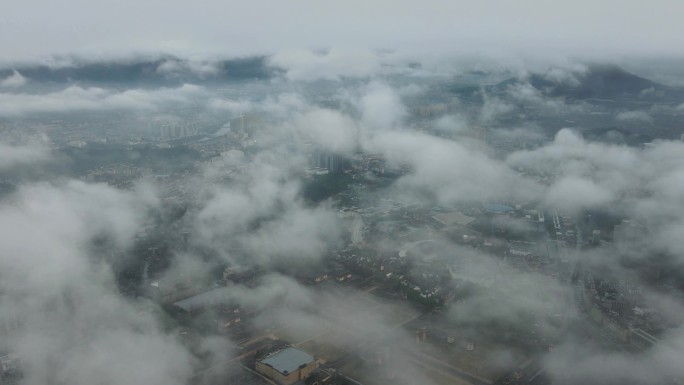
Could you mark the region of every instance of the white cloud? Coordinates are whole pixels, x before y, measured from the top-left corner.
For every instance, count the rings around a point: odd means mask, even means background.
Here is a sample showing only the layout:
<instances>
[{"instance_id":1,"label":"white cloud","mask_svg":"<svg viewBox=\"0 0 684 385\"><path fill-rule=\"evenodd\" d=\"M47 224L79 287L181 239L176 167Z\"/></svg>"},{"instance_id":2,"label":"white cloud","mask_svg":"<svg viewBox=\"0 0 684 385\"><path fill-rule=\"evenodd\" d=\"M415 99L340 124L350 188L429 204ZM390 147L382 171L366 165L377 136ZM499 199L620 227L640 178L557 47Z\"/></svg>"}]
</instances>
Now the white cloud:
<instances>
[{"instance_id":1,"label":"white cloud","mask_svg":"<svg viewBox=\"0 0 684 385\"><path fill-rule=\"evenodd\" d=\"M546 204L552 207L563 210L563 212L574 213L582 209L592 208L607 204L614 198L611 192L605 188L589 180L571 176L561 179L550 186L545 198Z\"/></svg>"},{"instance_id":2,"label":"white cloud","mask_svg":"<svg viewBox=\"0 0 684 385\"><path fill-rule=\"evenodd\" d=\"M358 142L358 128L355 122L350 118L337 111L324 109L315 109L304 114L294 122L295 129L303 133L305 137L311 140L317 145L326 150L338 153L351 153L355 148Z\"/></svg>"},{"instance_id":3,"label":"white cloud","mask_svg":"<svg viewBox=\"0 0 684 385\"><path fill-rule=\"evenodd\" d=\"M270 143L269 150L256 156L253 161L241 167L241 172L233 177L235 183L228 186L214 186L203 183L197 184L208 190L209 198L203 201L193 221L193 228L196 233L196 242L204 247L212 248L226 259L248 256L251 262L268 264L312 262L319 259L329 243L337 240L339 236L338 222L334 211L326 205L307 207L300 197L301 189L298 179L292 176L292 172L300 172L305 163L304 159L282 151L283 142L276 138ZM231 255L230 250L240 250L239 255ZM256 139L263 145L264 140Z\"/></svg>"},{"instance_id":4,"label":"white cloud","mask_svg":"<svg viewBox=\"0 0 684 385\"><path fill-rule=\"evenodd\" d=\"M163 88L154 90L132 89L121 91L115 91L97 87L83 88L79 86L71 86L63 90L44 94L12 93L0 93L0 116L14 116L32 113L80 111L112 110L119 109L146 110L154 110L163 103L176 102L188 102L191 98L202 94L203 88L194 85L186 84L177 88Z\"/></svg>"},{"instance_id":5,"label":"white cloud","mask_svg":"<svg viewBox=\"0 0 684 385\"><path fill-rule=\"evenodd\" d=\"M428 135L401 131L387 131L370 135L364 140L364 147L367 152L384 154L393 165L409 166L410 172L398 180L398 186L408 191L423 192L434 195L441 204L453 204L458 202L517 199L533 199L538 195L537 186L521 178L504 164L488 157L483 153L456 142Z\"/></svg>"},{"instance_id":6,"label":"white cloud","mask_svg":"<svg viewBox=\"0 0 684 385\"><path fill-rule=\"evenodd\" d=\"M157 67L157 72L161 73L170 77L179 76L189 72L201 78L205 78L217 74L220 70L217 62L198 60L181 60L167 59Z\"/></svg>"},{"instance_id":7,"label":"white cloud","mask_svg":"<svg viewBox=\"0 0 684 385\"><path fill-rule=\"evenodd\" d=\"M308 50L302 50L282 51L270 57L269 61L271 65L284 69L286 73L286 77L291 80L303 80L310 81L320 79L338 80L343 77L366 77L374 74L379 70L380 64L378 56L367 49L347 49L333 48L328 52L317 54Z\"/></svg>"},{"instance_id":8,"label":"white cloud","mask_svg":"<svg viewBox=\"0 0 684 385\"><path fill-rule=\"evenodd\" d=\"M648 112L640 110L636 110L632 111L626 111L618 113L615 118L617 121L626 122L633 122L649 124L653 124L653 118Z\"/></svg>"},{"instance_id":9,"label":"white cloud","mask_svg":"<svg viewBox=\"0 0 684 385\"><path fill-rule=\"evenodd\" d=\"M518 83L508 87L507 94L514 100L525 105L536 108L542 113L554 115L565 112L581 112L583 108L582 105L576 104L566 104L562 98L552 98L545 95L539 90L528 83ZM571 81L566 79L564 81Z\"/></svg>"},{"instance_id":10,"label":"white cloud","mask_svg":"<svg viewBox=\"0 0 684 385\"><path fill-rule=\"evenodd\" d=\"M557 84L576 86L580 84L580 77L588 71L588 67L585 65L573 63L575 64L569 64L554 66L542 74L544 78Z\"/></svg>"},{"instance_id":11,"label":"white cloud","mask_svg":"<svg viewBox=\"0 0 684 385\"><path fill-rule=\"evenodd\" d=\"M0 141L0 171L13 168L14 167L25 164L39 163L47 161L51 158L50 150L43 143L37 142L21 146L5 144Z\"/></svg>"},{"instance_id":12,"label":"white cloud","mask_svg":"<svg viewBox=\"0 0 684 385\"><path fill-rule=\"evenodd\" d=\"M358 102L358 108L362 114L362 123L366 126L372 129L388 129L396 126L400 124L406 115L406 110L396 91L383 83L374 82L369 84L363 95Z\"/></svg>"},{"instance_id":13,"label":"white cloud","mask_svg":"<svg viewBox=\"0 0 684 385\"><path fill-rule=\"evenodd\" d=\"M111 239L113 248L126 249L142 224L146 210L157 203L145 193L119 191L104 185L95 185L72 181L57 185L42 183L22 186L8 199L0 202L0 275L3 295L0 299L0 310L22 320L2 346L21 357L24 380L31 383L59 382L80 385L100 383L113 385L135 383L162 384L183 384L192 372L190 355L173 337L165 335L151 314L143 311L120 296L109 266L103 262L103 255L89 253L93 238L105 236Z\"/></svg>"},{"instance_id":14,"label":"white cloud","mask_svg":"<svg viewBox=\"0 0 684 385\"><path fill-rule=\"evenodd\" d=\"M218 98L214 98L209 101L208 106L213 109L218 110L225 110L233 114L239 115L245 113L255 108L255 104L249 101L245 100L226 99Z\"/></svg>"},{"instance_id":15,"label":"white cloud","mask_svg":"<svg viewBox=\"0 0 684 385\"><path fill-rule=\"evenodd\" d=\"M441 133L454 134L461 134L469 131L469 125L467 120L464 116L456 114L441 116L435 123L434 127Z\"/></svg>"},{"instance_id":16,"label":"white cloud","mask_svg":"<svg viewBox=\"0 0 684 385\"><path fill-rule=\"evenodd\" d=\"M279 120L287 120L298 116L303 112L311 108L303 98L298 93L285 92L274 96L270 96L261 101L257 101L235 98L212 97L208 102L208 107L214 110L224 110L236 115L253 112Z\"/></svg>"},{"instance_id":17,"label":"white cloud","mask_svg":"<svg viewBox=\"0 0 684 385\"><path fill-rule=\"evenodd\" d=\"M495 120L500 116L509 113L514 110L513 106L497 97L489 96L485 94L483 96L484 102L481 108L480 113L480 118L481 122L485 123L489 123Z\"/></svg>"},{"instance_id":18,"label":"white cloud","mask_svg":"<svg viewBox=\"0 0 684 385\"><path fill-rule=\"evenodd\" d=\"M21 75L18 71L14 70L12 75L0 80L0 88L17 88L21 87L29 81L25 77Z\"/></svg>"}]
</instances>

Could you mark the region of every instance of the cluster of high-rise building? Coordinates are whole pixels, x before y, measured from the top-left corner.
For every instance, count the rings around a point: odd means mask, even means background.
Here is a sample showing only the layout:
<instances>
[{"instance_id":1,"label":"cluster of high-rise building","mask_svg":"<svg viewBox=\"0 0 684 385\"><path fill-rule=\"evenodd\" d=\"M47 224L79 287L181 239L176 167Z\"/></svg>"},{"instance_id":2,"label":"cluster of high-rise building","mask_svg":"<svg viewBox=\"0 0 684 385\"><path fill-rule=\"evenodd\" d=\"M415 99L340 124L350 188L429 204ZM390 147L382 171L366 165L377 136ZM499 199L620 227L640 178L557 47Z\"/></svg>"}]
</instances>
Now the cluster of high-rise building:
<instances>
[{"instance_id":1,"label":"cluster of high-rise building","mask_svg":"<svg viewBox=\"0 0 684 385\"><path fill-rule=\"evenodd\" d=\"M348 157L332 152L320 150L314 150L311 156L311 165L315 168L325 170L329 173L338 173L351 169L351 161Z\"/></svg>"}]
</instances>

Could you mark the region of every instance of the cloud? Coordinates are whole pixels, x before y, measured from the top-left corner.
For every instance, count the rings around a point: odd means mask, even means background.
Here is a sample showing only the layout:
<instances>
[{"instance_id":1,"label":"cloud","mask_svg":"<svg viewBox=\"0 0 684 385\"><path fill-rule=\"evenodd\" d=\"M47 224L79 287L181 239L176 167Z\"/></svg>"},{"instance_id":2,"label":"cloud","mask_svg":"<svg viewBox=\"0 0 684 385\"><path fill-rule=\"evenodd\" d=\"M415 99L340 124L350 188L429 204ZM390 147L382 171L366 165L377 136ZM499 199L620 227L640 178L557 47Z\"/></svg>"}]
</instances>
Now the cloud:
<instances>
[{"instance_id":1,"label":"cloud","mask_svg":"<svg viewBox=\"0 0 684 385\"><path fill-rule=\"evenodd\" d=\"M422 134L407 132L381 132L371 136L363 143L367 152L384 154L392 164L408 166L410 171L397 182L400 187L434 194L440 204L454 204L458 202L517 199L529 199L535 196L536 188L533 183L526 181L505 165L487 156L481 152L453 141Z\"/></svg>"},{"instance_id":2,"label":"cloud","mask_svg":"<svg viewBox=\"0 0 684 385\"><path fill-rule=\"evenodd\" d=\"M307 207L300 197L301 186L293 174L307 163L304 158L294 158L288 153L281 153L282 148L271 146L269 150L242 167L242 171L233 177L236 183L228 187L200 184L208 190L209 197L203 202L193 218L192 227L196 233L194 237L197 244L212 250L233 263L254 263L275 265L288 264L296 265L318 261L327 248L339 241L340 231L338 220L332 208L325 205ZM283 145L277 139L270 144Z\"/></svg>"},{"instance_id":3,"label":"cloud","mask_svg":"<svg viewBox=\"0 0 684 385\"><path fill-rule=\"evenodd\" d=\"M674 378L680 378L684 373L679 363L683 357L682 346L684 335L680 327L668 333L668 343L655 346L647 351L640 354L631 354L620 352L604 351L595 342L589 341L581 343L569 343L546 357L546 361L554 383L565 384L581 383L594 384L638 384L670 381Z\"/></svg>"},{"instance_id":4,"label":"cloud","mask_svg":"<svg viewBox=\"0 0 684 385\"><path fill-rule=\"evenodd\" d=\"M618 113L615 117L616 120L622 122L632 122L648 124L653 124L653 118L648 112L639 110L633 111L626 111Z\"/></svg>"},{"instance_id":5,"label":"cloud","mask_svg":"<svg viewBox=\"0 0 684 385\"><path fill-rule=\"evenodd\" d=\"M77 111L126 110L155 110L163 103L188 103L192 97L202 94L202 87L187 84L177 88L163 88L155 90L131 89L123 91L117 91L95 87L84 88L74 85L62 90L45 94L11 93L0 93L0 116L19 116L34 113L53 113Z\"/></svg>"},{"instance_id":6,"label":"cloud","mask_svg":"<svg viewBox=\"0 0 684 385\"><path fill-rule=\"evenodd\" d=\"M469 131L469 125L467 120L464 116L460 115L446 115L439 118L435 123L434 127L437 131L441 133L452 134L461 134L465 133Z\"/></svg>"},{"instance_id":7,"label":"cloud","mask_svg":"<svg viewBox=\"0 0 684 385\"><path fill-rule=\"evenodd\" d=\"M393 356L392 370L413 383L430 383L411 354L416 351L411 330L397 326L399 315L418 316L414 308L334 284L309 288L271 270L290 272L318 265L327 254L345 245L346 231L333 202L314 204L301 198L311 148L349 154L358 149L386 158L386 169L400 169L398 178L387 188L376 191L383 198L402 197L423 207L494 201L540 204L568 215L598 208L620 218L632 218L645 224L649 235L634 253L638 262L655 253L672 257L664 269L681 267L684 245L680 237L684 227L684 143L658 140L645 149L596 143L583 139L581 133L564 128L546 145L540 126L490 127L487 134L539 143L535 149L515 152L503 160L490 157L483 146L414 130L404 100L429 90L377 80L359 85L335 84L332 100L341 104L339 110L317 106L306 92L291 93L289 79L278 79L264 86L269 90L250 99L234 96L233 89L217 91L189 85L178 88L119 90L76 86L47 94L0 94L15 116L43 111L108 111L120 109L155 113L173 103L192 104L204 112L220 115L248 112L265 118L241 151L233 150L230 162L202 165L197 173L183 178L191 192L178 222L163 228L173 234L178 228L191 229L189 252L174 252L167 274L182 273L194 280L214 280L217 267L228 265L257 266L271 272L249 284L225 287L226 297L257 310L251 324L257 328L277 325L294 335L317 328L335 335L335 343L355 353L386 346ZM17 191L0 202L0 314L16 314L24 322L3 346L26 357L27 382L183 384L199 365L196 358L158 320L154 304L120 295L114 278L111 251L129 250L144 224L158 224L160 200L155 189L143 184L127 190L68 180L20 185ZM548 276L547 266L526 273L507 265L512 256L496 257L477 249L438 239L450 266L433 266L454 277L454 289L473 288L471 294L446 308L443 326L458 325L462 338L497 340L497 347L485 353L492 370L517 366L525 353L498 345L507 338L516 342L552 327L558 333L555 353L544 355L551 375L561 383L626 381L665 377L654 366L669 374L679 374L680 355L658 346L637 359L572 342L583 334L553 326L549 319L564 313L569 324L577 316L567 301L574 299L573 287ZM493 122L497 117L515 110L514 102L535 104L555 112L569 107L560 104L548 106L549 100L527 84L510 88L506 100L486 96L481 112L465 104L430 123L443 134L469 134L470 119ZM0 170L50 160L50 151L37 143L18 146L0 145ZM640 281L638 272L620 264L624 256L614 249L582 250L586 265ZM663 334L677 346L681 345L680 317L684 314L675 296L653 291L644 294L666 312L670 327ZM231 345L209 337L192 346L218 362L232 354ZM532 225L514 214L492 220L492 227L529 233ZM384 238L376 244L371 237L364 247L395 255L401 243ZM311 78L341 79L340 71L325 69ZM364 213L368 226L381 226L385 219ZM389 218L413 216L408 209L386 214ZM544 232L536 242L544 250L549 243ZM573 81L563 73L549 75L561 82ZM440 239L439 232L430 228L427 236ZM410 226L420 226L420 219L412 218ZM427 323L435 314L416 319ZM172 74L187 69L165 68ZM431 353L444 355L442 347ZM416 270L409 263L408 274Z\"/></svg>"},{"instance_id":8,"label":"cloud","mask_svg":"<svg viewBox=\"0 0 684 385\"><path fill-rule=\"evenodd\" d=\"M506 161L512 168L529 170L534 173L548 176L550 181L543 202L552 207L573 211L585 208L598 207L619 217L628 217L645 224L653 235L646 240L642 240L642 246L654 252L665 252L678 257L684 249L681 239L676 235L684 222L684 212L681 208L684 201L682 178L684 171L682 167L684 144L680 141L656 141L652 147L641 149L631 147L588 142L569 130L560 130L553 142L531 151L521 151L511 154Z\"/></svg>"},{"instance_id":9,"label":"cloud","mask_svg":"<svg viewBox=\"0 0 684 385\"><path fill-rule=\"evenodd\" d=\"M126 249L142 223L146 209L155 205L142 194L118 191L106 186L71 181L64 184L39 183L21 186L13 195L0 203L0 266L1 288L0 307L5 314L22 322L13 326L11 334L3 342L3 350L9 350L21 358L25 381L36 383L61 382L75 384L91 384L95 382L112 385L130 383L183 384L192 371L192 356L172 337L164 334L152 313L139 311L145 303L134 303L120 296L111 271L100 255L90 253L95 238L104 236L111 240L113 248Z\"/></svg>"},{"instance_id":10,"label":"cloud","mask_svg":"<svg viewBox=\"0 0 684 385\"><path fill-rule=\"evenodd\" d=\"M22 146L0 143L0 171L8 170L21 165L40 163L47 161L52 157L49 150L45 144L40 142L35 142Z\"/></svg>"},{"instance_id":11,"label":"cloud","mask_svg":"<svg viewBox=\"0 0 684 385\"><path fill-rule=\"evenodd\" d=\"M290 121L304 112L312 108L300 94L291 92L284 92L276 95L269 95L263 100L248 100L241 98L228 98L215 96L209 99L208 104L209 108L215 110L224 110L233 114L256 113L271 120Z\"/></svg>"},{"instance_id":12,"label":"cloud","mask_svg":"<svg viewBox=\"0 0 684 385\"><path fill-rule=\"evenodd\" d=\"M480 111L480 121L484 123L490 123L496 120L499 116L504 115L513 111L514 110L514 106L504 101L497 97L488 96L483 90L483 99L484 101Z\"/></svg>"},{"instance_id":13,"label":"cloud","mask_svg":"<svg viewBox=\"0 0 684 385\"><path fill-rule=\"evenodd\" d=\"M609 190L629 190L632 175L639 161L639 153L627 147L603 145L584 141L577 133L569 129L562 129L556 135L553 142L532 151L521 151L511 154L507 159L507 163L514 168L525 168L551 176L573 176L589 179L604 186Z\"/></svg>"},{"instance_id":14,"label":"cloud","mask_svg":"<svg viewBox=\"0 0 684 385\"><path fill-rule=\"evenodd\" d=\"M254 109L255 107L254 103L244 100L226 99L222 99L214 98L209 103L209 107L216 110L225 110L231 113L236 115L240 115L250 111Z\"/></svg>"},{"instance_id":15,"label":"cloud","mask_svg":"<svg viewBox=\"0 0 684 385\"><path fill-rule=\"evenodd\" d=\"M319 147L324 150L342 154L351 153L356 147L358 143L358 128L355 122L351 118L333 110L321 109L315 109L304 114L294 122L294 127Z\"/></svg>"},{"instance_id":16,"label":"cloud","mask_svg":"<svg viewBox=\"0 0 684 385\"><path fill-rule=\"evenodd\" d=\"M607 204L614 198L610 191L596 184L589 180L575 177L565 177L551 185L545 198L547 205L563 210L563 212L574 213L578 212L582 209L597 207Z\"/></svg>"},{"instance_id":17,"label":"cloud","mask_svg":"<svg viewBox=\"0 0 684 385\"><path fill-rule=\"evenodd\" d=\"M579 105L570 105L565 103L563 99L547 97L539 90L528 83L517 83L507 88L507 94L515 101L523 105L538 109L540 112L551 115L572 112L578 113L582 111L582 107Z\"/></svg>"},{"instance_id":18,"label":"cloud","mask_svg":"<svg viewBox=\"0 0 684 385\"><path fill-rule=\"evenodd\" d=\"M23 86L29 81L17 71L13 69L13 74L1 80L0 81L0 88L18 88Z\"/></svg>"},{"instance_id":19,"label":"cloud","mask_svg":"<svg viewBox=\"0 0 684 385\"><path fill-rule=\"evenodd\" d=\"M380 129L387 129L395 127L401 124L407 113L405 108L398 94L391 87L379 82L374 82L368 85L362 97L357 102L357 107L362 115L361 121L367 127L373 130Z\"/></svg>"},{"instance_id":20,"label":"cloud","mask_svg":"<svg viewBox=\"0 0 684 385\"><path fill-rule=\"evenodd\" d=\"M295 50L278 52L269 58L269 63L273 66L284 69L286 77L290 80L298 80L311 81L319 79L339 80L342 78L367 77L376 73L380 67L379 57L371 51L364 49L346 49L334 48L327 52L318 54L308 50Z\"/></svg>"}]
</instances>

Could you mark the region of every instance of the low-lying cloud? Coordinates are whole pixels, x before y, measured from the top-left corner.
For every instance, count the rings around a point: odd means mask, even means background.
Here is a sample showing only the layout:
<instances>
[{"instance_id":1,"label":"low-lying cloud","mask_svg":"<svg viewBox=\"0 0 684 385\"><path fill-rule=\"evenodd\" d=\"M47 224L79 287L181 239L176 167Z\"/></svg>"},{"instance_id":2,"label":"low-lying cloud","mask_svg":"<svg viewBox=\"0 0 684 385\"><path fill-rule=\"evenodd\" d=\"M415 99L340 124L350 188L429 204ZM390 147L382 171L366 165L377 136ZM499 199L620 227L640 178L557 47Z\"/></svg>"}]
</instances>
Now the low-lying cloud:
<instances>
[{"instance_id":1,"label":"low-lying cloud","mask_svg":"<svg viewBox=\"0 0 684 385\"><path fill-rule=\"evenodd\" d=\"M0 88L18 88L23 86L29 81L17 71L13 69L13 74L1 80L0 81Z\"/></svg>"},{"instance_id":2,"label":"low-lying cloud","mask_svg":"<svg viewBox=\"0 0 684 385\"><path fill-rule=\"evenodd\" d=\"M15 93L0 93L0 116L20 116L33 113L54 113L88 111L119 110L155 110L161 103L188 102L188 98L196 96L202 92L201 87L187 84L177 88L160 89L151 91L139 89L130 89L121 92L97 87L83 87L74 85L62 90L43 94Z\"/></svg>"}]
</instances>

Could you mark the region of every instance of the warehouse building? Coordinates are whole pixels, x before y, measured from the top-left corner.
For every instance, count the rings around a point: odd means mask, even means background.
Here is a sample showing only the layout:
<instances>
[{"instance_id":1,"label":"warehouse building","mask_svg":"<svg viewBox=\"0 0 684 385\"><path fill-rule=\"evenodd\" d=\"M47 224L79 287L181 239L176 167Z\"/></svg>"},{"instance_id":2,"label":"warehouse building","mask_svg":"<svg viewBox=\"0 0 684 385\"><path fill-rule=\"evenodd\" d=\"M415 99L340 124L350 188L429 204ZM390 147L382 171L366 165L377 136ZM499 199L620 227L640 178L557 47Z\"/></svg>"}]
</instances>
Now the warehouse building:
<instances>
[{"instance_id":1,"label":"warehouse building","mask_svg":"<svg viewBox=\"0 0 684 385\"><path fill-rule=\"evenodd\" d=\"M255 368L257 372L269 378L282 385L290 385L306 378L314 371L318 368L318 361L312 356L294 347L288 347L271 354L257 361Z\"/></svg>"}]
</instances>

